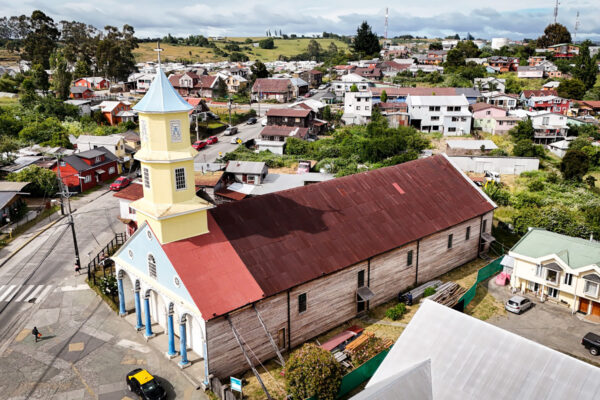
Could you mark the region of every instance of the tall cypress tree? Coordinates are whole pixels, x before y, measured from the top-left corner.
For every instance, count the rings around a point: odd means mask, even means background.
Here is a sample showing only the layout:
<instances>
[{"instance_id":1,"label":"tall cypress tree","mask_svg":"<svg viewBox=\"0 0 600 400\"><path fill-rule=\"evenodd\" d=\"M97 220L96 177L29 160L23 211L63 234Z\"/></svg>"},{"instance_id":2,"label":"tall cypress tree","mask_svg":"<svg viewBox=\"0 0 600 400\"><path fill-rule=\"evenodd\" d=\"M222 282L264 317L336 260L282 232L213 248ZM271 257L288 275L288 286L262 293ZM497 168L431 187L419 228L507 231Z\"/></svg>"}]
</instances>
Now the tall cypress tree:
<instances>
[{"instance_id":1,"label":"tall cypress tree","mask_svg":"<svg viewBox=\"0 0 600 400\"><path fill-rule=\"evenodd\" d=\"M574 77L580 79L584 84L587 90L591 89L595 85L598 71L597 62L597 56L593 57L590 56L589 48L592 43L590 40L586 40L581 44L575 67L573 70Z\"/></svg>"},{"instance_id":2,"label":"tall cypress tree","mask_svg":"<svg viewBox=\"0 0 600 400\"><path fill-rule=\"evenodd\" d=\"M355 52L362 56L370 56L378 54L381 49L377 35L372 32L371 28L365 20L357 30L357 34L354 40L353 48Z\"/></svg>"}]
</instances>

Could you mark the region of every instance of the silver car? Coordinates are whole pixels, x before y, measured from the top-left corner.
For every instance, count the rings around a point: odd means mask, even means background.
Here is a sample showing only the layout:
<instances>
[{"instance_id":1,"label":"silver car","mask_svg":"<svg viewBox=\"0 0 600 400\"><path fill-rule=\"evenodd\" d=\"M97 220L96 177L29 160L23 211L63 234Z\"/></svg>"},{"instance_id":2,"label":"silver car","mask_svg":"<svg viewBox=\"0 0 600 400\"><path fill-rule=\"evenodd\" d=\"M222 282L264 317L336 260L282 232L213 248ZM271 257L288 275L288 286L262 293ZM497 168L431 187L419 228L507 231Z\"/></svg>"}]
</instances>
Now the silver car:
<instances>
[{"instance_id":1,"label":"silver car","mask_svg":"<svg viewBox=\"0 0 600 400\"><path fill-rule=\"evenodd\" d=\"M513 313L519 314L523 312L532 307L533 303L528 299L524 297L520 296L513 296L506 302L505 307L506 310Z\"/></svg>"}]
</instances>

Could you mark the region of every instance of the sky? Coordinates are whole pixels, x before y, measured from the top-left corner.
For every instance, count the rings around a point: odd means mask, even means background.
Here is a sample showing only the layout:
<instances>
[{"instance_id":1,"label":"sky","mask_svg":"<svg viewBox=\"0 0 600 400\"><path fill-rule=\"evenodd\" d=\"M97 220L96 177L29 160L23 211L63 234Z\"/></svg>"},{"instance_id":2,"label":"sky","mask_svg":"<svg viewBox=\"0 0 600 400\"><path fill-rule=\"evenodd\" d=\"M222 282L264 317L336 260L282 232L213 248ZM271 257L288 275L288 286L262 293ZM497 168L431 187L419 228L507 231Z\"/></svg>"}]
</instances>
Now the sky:
<instances>
[{"instance_id":1,"label":"sky","mask_svg":"<svg viewBox=\"0 0 600 400\"><path fill-rule=\"evenodd\" d=\"M137 37L161 37L169 33L175 36L199 35L214 36L264 36L268 28L272 32L281 30L284 34L313 35L324 31L342 34L354 34L359 24L365 19L377 34L384 35L385 9L389 8L388 37L406 34L431 37L442 37L457 33L462 37L469 33L478 38L507 37L512 39L537 38L548 24L553 22L554 0L419 0L415 1L347 0L221 0L217 1L171 0L79 0L75 1L49 0L0 0L0 15L6 16L28 14L37 9L42 10L56 21L73 20L84 22L99 28L109 25L120 26L127 24L134 26ZM561 0L558 13L558 22L566 26L573 35L577 11L580 13L577 40L588 38L600 42L600 0Z\"/></svg>"}]
</instances>

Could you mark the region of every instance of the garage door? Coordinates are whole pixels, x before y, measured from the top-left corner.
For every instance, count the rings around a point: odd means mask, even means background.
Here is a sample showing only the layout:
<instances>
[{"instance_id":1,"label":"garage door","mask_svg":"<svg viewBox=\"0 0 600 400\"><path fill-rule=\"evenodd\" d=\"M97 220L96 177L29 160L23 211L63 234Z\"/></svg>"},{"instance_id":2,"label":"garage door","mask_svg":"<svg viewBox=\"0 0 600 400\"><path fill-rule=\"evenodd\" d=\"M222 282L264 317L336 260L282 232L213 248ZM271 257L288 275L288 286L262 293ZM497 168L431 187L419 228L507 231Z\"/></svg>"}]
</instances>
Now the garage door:
<instances>
[{"instance_id":1,"label":"garage door","mask_svg":"<svg viewBox=\"0 0 600 400\"><path fill-rule=\"evenodd\" d=\"M584 313L587 314L589 305L589 301L588 299L580 298L579 311Z\"/></svg>"},{"instance_id":2,"label":"garage door","mask_svg":"<svg viewBox=\"0 0 600 400\"><path fill-rule=\"evenodd\" d=\"M592 302L592 309L591 314L593 315L600 316L600 303Z\"/></svg>"}]
</instances>

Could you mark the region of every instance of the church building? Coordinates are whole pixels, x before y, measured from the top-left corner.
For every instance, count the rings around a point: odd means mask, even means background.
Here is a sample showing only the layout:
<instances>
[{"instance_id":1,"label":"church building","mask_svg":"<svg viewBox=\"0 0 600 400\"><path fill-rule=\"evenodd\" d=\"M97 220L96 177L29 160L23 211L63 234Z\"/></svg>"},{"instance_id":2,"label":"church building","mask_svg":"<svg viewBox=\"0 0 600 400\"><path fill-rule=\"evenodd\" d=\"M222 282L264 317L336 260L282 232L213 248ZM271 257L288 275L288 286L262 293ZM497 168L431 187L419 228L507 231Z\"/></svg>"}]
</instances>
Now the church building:
<instances>
[{"instance_id":1,"label":"church building","mask_svg":"<svg viewBox=\"0 0 600 400\"><path fill-rule=\"evenodd\" d=\"M442 154L402 164L222 205L216 207L195 195L193 160L196 151L191 147L188 117L189 105L172 87L159 67L147 95L133 108L139 113L141 148L134 156L141 163L144 197L130 204L135 211L138 229L113 257L118 280L120 314L135 316L135 327L149 340L154 340L155 331L161 329L168 338L164 353L183 368L190 365L189 352L193 352L195 363L202 363L200 380L209 387L211 377L224 379L281 354L395 297L400 291L428 281L475 258L488 247L495 204Z\"/></svg>"}]
</instances>

